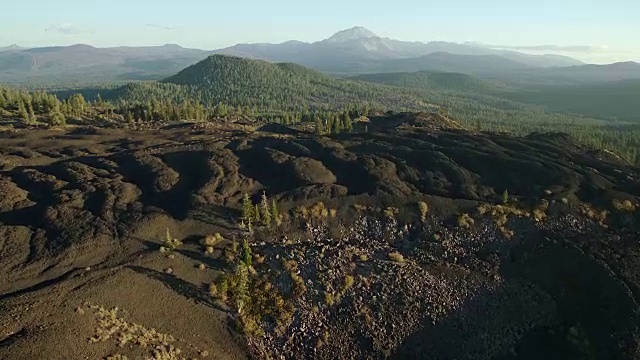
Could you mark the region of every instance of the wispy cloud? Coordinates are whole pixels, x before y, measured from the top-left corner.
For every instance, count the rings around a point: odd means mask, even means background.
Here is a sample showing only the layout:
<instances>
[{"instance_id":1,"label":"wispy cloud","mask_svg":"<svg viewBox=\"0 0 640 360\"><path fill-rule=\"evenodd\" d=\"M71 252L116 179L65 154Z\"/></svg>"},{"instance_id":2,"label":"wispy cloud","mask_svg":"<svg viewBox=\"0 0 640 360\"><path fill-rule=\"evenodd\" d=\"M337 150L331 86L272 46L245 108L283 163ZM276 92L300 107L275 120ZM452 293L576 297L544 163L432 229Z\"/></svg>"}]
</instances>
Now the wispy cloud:
<instances>
[{"instance_id":1,"label":"wispy cloud","mask_svg":"<svg viewBox=\"0 0 640 360\"><path fill-rule=\"evenodd\" d=\"M607 46L576 45L545 45L523 46L499 45L489 45L489 47L499 49L517 50L526 51L534 51L539 52L539 51L562 52L587 53L604 52L608 52L610 51Z\"/></svg>"},{"instance_id":2,"label":"wispy cloud","mask_svg":"<svg viewBox=\"0 0 640 360\"><path fill-rule=\"evenodd\" d=\"M149 23L145 25L148 27L169 31L174 30L174 26L170 25L166 25L154 23Z\"/></svg>"},{"instance_id":3,"label":"wispy cloud","mask_svg":"<svg viewBox=\"0 0 640 360\"><path fill-rule=\"evenodd\" d=\"M45 30L45 32L52 32L64 34L68 35L81 33L81 30L70 23L63 23L61 24L53 24L48 26Z\"/></svg>"}]
</instances>

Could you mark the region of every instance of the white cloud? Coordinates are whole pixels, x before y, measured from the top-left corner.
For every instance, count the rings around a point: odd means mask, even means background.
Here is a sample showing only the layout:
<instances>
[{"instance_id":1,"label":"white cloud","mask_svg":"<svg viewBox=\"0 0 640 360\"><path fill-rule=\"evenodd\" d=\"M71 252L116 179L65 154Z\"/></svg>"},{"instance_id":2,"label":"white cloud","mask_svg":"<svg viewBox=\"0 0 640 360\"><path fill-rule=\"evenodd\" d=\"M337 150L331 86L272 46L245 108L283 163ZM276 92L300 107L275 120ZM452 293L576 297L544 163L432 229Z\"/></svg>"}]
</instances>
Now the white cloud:
<instances>
[{"instance_id":1,"label":"white cloud","mask_svg":"<svg viewBox=\"0 0 640 360\"><path fill-rule=\"evenodd\" d=\"M81 33L81 30L70 23L64 23L60 24L53 24L48 26L45 30L45 32L52 32L59 33L67 35L77 34Z\"/></svg>"},{"instance_id":2,"label":"white cloud","mask_svg":"<svg viewBox=\"0 0 640 360\"><path fill-rule=\"evenodd\" d=\"M531 46L521 45L485 45L491 48L497 49L514 50L524 51L545 52L564 52L583 53L587 53L610 52L607 46L579 45L535 45Z\"/></svg>"},{"instance_id":3,"label":"white cloud","mask_svg":"<svg viewBox=\"0 0 640 360\"><path fill-rule=\"evenodd\" d=\"M174 27L171 25L165 25L154 23L149 23L145 25L148 27L165 30L169 31L174 30Z\"/></svg>"}]
</instances>

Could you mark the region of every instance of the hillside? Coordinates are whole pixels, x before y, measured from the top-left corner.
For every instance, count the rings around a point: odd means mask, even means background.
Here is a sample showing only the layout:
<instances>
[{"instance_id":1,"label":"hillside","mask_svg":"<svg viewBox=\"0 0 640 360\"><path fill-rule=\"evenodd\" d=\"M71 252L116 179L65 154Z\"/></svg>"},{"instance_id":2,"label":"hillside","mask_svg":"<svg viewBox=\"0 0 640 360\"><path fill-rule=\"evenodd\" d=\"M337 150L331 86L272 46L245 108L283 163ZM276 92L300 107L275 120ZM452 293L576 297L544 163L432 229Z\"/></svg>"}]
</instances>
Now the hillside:
<instances>
[{"instance_id":1,"label":"hillside","mask_svg":"<svg viewBox=\"0 0 640 360\"><path fill-rule=\"evenodd\" d=\"M458 360L606 359L637 360L640 353L640 242L640 171L610 153L590 151L560 134L537 134L524 137L468 131L444 117L427 114L400 114L370 118L369 130L320 137L298 126L285 135L265 126L247 130L230 123L155 123L146 128L81 126L52 129L8 129L0 132L0 329L0 359L32 360L103 359L393 359Z\"/></svg>"},{"instance_id":2,"label":"hillside","mask_svg":"<svg viewBox=\"0 0 640 360\"><path fill-rule=\"evenodd\" d=\"M529 90L523 90L503 93L503 96L512 100L532 104L542 105L553 111L580 114L593 117L614 119L626 121L640 121L640 79L583 85L555 86L536 87Z\"/></svg>"},{"instance_id":3,"label":"hillside","mask_svg":"<svg viewBox=\"0 0 640 360\"><path fill-rule=\"evenodd\" d=\"M450 91L492 93L499 91L501 88L494 84L466 74L424 71L412 73L405 72L366 74L353 77L351 79L355 80L417 89L437 91Z\"/></svg>"},{"instance_id":4,"label":"hillside","mask_svg":"<svg viewBox=\"0 0 640 360\"><path fill-rule=\"evenodd\" d=\"M181 69L205 58L209 52L203 50L183 48L179 46L170 44L162 46L97 48L89 45L77 44L79 45L23 49L11 49L0 52L0 82L30 85L41 87L85 86L89 83L108 82L120 82L130 80L144 80L151 79L158 80L175 73Z\"/></svg>"},{"instance_id":5,"label":"hillside","mask_svg":"<svg viewBox=\"0 0 640 360\"><path fill-rule=\"evenodd\" d=\"M241 105L261 109L293 109L300 110L305 108L326 109L338 109L356 104L370 104L375 107L382 107L392 109L426 109L428 105L418 92L379 85L373 85L341 79L336 79L298 65L287 63L274 64L263 61L220 55L213 55L202 61L183 70L159 83L135 84L128 85L116 91L115 97L132 100L142 100L152 98L180 101L187 99L200 99L207 105L215 105L221 102L235 106Z\"/></svg>"}]
</instances>

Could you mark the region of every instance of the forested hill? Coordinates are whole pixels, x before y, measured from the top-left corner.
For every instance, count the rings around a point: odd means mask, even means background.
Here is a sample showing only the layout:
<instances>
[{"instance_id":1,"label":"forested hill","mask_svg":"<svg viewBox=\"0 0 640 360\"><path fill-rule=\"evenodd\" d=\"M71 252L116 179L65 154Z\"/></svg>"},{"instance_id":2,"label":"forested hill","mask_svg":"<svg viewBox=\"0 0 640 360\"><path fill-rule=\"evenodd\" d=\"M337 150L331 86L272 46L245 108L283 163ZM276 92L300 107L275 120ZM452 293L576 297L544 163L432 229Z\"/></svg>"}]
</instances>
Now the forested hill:
<instances>
[{"instance_id":1,"label":"forested hill","mask_svg":"<svg viewBox=\"0 0 640 360\"><path fill-rule=\"evenodd\" d=\"M487 94L499 91L500 87L487 81L466 74L446 72L422 71L418 72L378 73L361 75L350 78L354 80L390 85L426 90L441 91L479 92Z\"/></svg>"},{"instance_id":2,"label":"forested hill","mask_svg":"<svg viewBox=\"0 0 640 360\"><path fill-rule=\"evenodd\" d=\"M199 99L206 106L214 106L220 103L229 105L255 108L261 110L300 110L308 108L319 109L334 109L367 104L373 108L396 109L425 109L431 107L424 95L420 91L341 79L336 79L298 65L287 63L276 64L258 60L253 60L221 55L213 55L202 61L183 70L177 74L158 83L131 84L118 89L116 93L118 98L139 101L145 101L151 98L160 101L180 102L186 99Z\"/></svg>"}]
</instances>

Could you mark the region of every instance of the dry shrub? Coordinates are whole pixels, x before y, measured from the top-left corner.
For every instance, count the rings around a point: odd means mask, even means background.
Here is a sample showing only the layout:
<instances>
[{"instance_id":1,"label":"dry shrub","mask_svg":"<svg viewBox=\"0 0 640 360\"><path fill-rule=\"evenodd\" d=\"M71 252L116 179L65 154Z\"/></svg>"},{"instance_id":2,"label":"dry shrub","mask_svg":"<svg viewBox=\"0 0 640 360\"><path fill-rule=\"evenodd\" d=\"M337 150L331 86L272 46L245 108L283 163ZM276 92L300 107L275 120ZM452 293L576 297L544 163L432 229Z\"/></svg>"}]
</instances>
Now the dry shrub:
<instances>
[{"instance_id":1,"label":"dry shrub","mask_svg":"<svg viewBox=\"0 0 640 360\"><path fill-rule=\"evenodd\" d=\"M420 213L420 217L423 222L427 220L426 219L429 209L428 205L426 202L420 201L422 202L418 202L418 208Z\"/></svg>"},{"instance_id":2,"label":"dry shrub","mask_svg":"<svg viewBox=\"0 0 640 360\"><path fill-rule=\"evenodd\" d=\"M213 235L207 235L202 239L201 240L201 244L207 247L212 247L218 244L224 240L224 238L218 233L217 233Z\"/></svg>"},{"instance_id":3,"label":"dry shrub","mask_svg":"<svg viewBox=\"0 0 640 360\"><path fill-rule=\"evenodd\" d=\"M618 211L623 212L634 212L637 210L637 206L633 204L630 200L622 200L614 199L612 202L613 208Z\"/></svg>"},{"instance_id":4,"label":"dry shrub","mask_svg":"<svg viewBox=\"0 0 640 360\"><path fill-rule=\"evenodd\" d=\"M388 254L389 259L397 263L404 263L405 261L404 257L401 253L397 252L392 252Z\"/></svg>"},{"instance_id":5,"label":"dry shrub","mask_svg":"<svg viewBox=\"0 0 640 360\"><path fill-rule=\"evenodd\" d=\"M475 223L475 220L469 215L465 213L463 213L458 217L457 221L457 225L462 228L468 228L472 227Z\"/></svg>"}]
</instances>

